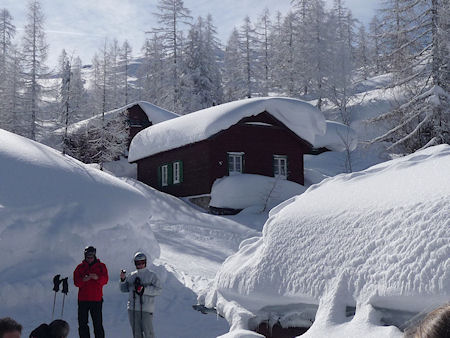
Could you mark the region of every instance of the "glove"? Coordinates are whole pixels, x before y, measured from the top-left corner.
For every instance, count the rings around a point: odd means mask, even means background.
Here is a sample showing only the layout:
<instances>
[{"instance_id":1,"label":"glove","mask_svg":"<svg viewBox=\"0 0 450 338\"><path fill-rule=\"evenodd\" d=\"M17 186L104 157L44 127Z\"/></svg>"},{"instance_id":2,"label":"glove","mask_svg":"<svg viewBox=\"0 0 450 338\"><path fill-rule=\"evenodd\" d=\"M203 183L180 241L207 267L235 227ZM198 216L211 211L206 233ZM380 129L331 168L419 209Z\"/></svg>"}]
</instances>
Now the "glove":
<instances>
[{"instance_id":1,"label":"glove","mask_svg":"<svg viewBox=\"0 0 450 338\"><path fill-rule=\"evenodd\" d=\"M137 294L141 296L142 294L143 296L144 290L145 289L143 285L139 285L138 287L137 285L136 292Z\"/></svg>"},{"instance_id":2,"label":"glove","mask_svg":"<svg viewBox=\"0 0 450 338\"><path fill-rule=\"evenodd\" d=\"M68 277L65 278L61 280L62 282L62 293L66 295L67 295L69 291L68 288Z\"/></svg>"},{"instance_id":3,"label":"glove","mask_svg":"<svg viewBox=\"0 0 450 338\"><path fill-rule=\"evenodd\" d=\"M59 290L60 283L63 282L60 279L60 274L58 274L54 276L53 280L54 288L53 286L53 291L58 292Z\"/></svg>"}]
</instances>

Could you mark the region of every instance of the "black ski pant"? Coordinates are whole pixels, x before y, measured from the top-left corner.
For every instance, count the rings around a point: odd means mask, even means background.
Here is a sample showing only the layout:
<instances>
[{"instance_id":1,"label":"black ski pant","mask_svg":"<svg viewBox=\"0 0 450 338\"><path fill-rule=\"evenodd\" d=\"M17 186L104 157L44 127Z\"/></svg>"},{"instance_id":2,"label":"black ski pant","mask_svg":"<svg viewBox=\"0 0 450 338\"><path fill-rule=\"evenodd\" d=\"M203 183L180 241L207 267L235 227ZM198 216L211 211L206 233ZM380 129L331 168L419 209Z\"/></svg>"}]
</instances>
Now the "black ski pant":
<instances>
[{"instance_id":1,"label":"black ski pant","mask_svg":"<svg viewBox=\"0 0 450 338\"><path fill-rule=\"evenodd\" d=\"M78 301L78 323L79 327L78 329L80 338L90 338L90 335L88 323L88 314L90 313L92 320L95 338L104 338L105 336L102 321L102 306L103 300L101 301Z\"/></svg>"}]
</instances>

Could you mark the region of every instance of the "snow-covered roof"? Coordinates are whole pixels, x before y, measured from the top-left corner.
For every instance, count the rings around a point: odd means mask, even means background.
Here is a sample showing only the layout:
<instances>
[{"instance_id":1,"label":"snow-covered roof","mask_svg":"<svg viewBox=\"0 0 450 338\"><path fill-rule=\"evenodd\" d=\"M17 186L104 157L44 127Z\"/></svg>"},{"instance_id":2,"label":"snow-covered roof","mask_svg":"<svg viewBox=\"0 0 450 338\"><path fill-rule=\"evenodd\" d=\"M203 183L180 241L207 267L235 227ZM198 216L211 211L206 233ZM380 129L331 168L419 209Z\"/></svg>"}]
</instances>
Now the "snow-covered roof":
<instances>
[{"instance_id":1,"label":"snow-covered roof","mask_svg":"<svg viewBox=\"0 0 450 338\"><path fill-rule=\"evenodd\" d=\"M355 320L368 314L359 313L363 304L400 311L410 311L419 312L431 309L450 298L450 276L449 272L450 256L450 174L450 145L440 145L423 150L407 156L376 165L360 172L338 175L311 187L304 193L285 202L271 210L269 219L264 226L263 236L241 244L239 252L227 259L216 276L216 291L207 305L212 306L222 294L229 302L236 301L249 311L257 311L265 306L281 304L298 303L319 304L319 311L326 312L330 324L335 318L345 318L345 305L356 306ZM372 312L364 321L370 322L379 315ZM320 318L323 323L328 319Z\"/></svg>"},{"instance_id":2,"label":"snow-covered roof","mask_svg":"<svg viewBox=\"0 0 450 338\"><path fill-rule=\"evenodd\" d=\"M110 111L104 113L105 120L115 119L117 115L129 108L130 108L138 104L144 112L152 123L155 124L178 117L180 116L175 113L169 111L145 101L138 101ZM69 134L85 128L91 125L97 125L101 120L102 114L98 114L92 117L69 125L68 130ZM60 128L54 132L61 135L64 132L64 128Z\"/></svg>"},{"instance_id":3,"label":"snow-covered roof","mask_svg":"<svg viewBox=\"0 0 450 338\"><path fill-rule=\"evenodd\" d=\"M303 139L314 145L316 138L326 133L326 123L323 114L317 109L308 103L297 99L276 97L267 97L248 99L227 103L205 109L149 127L140 132L134 137L130 146L129 161L133 162L155 154L204 140L217 133L228 128L244 118L257 115L266 111L283 123L297 135Z\"/></svg>"}]
</instances>

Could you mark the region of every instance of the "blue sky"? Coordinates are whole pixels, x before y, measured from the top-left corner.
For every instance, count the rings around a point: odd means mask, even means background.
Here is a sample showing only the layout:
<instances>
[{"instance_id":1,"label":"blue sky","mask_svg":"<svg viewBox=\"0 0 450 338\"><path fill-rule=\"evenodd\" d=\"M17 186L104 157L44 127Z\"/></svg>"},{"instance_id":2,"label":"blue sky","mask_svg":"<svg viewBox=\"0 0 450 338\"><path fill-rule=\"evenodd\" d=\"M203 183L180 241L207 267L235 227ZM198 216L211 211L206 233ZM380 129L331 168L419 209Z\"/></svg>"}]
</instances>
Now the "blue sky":
<instances>
[{"instance_id":1,"label":"blue sky","mask_svg":"<svg viewBox=\"0 0 450 338\"><path fill-rule=\"evenodd\" d=\"M46 19L45 27L47 35L47 41L50 46L48 65L54 65L63 47L70 53L80 56L84 64L90 63L93 55L104 43L106 37L111 40L116 38L121 45L126 38L133 47L133 55L139 54L145 37L145 31L157 25L156 19L153 14L156 10L157 0L68 0L40 0ZM290 0L184 0L185 7L190 8L192 17L205 16L209 13L213 16L213 21L218 31L220 40L225 43L234 26L238 26L242 23L245 16L249 15L253 21L267 7L273 15L277 10L284 14L290 10ZM380 0L346 0L346 6L351 9L355 17L367 23L374 14ZM1 0L0 7L8 9L14 18L13 22L18 30L17 35L20 39L25 20L27 0ZM333 0L326 0L330 5Z\"/></svg>"}]
</instances>

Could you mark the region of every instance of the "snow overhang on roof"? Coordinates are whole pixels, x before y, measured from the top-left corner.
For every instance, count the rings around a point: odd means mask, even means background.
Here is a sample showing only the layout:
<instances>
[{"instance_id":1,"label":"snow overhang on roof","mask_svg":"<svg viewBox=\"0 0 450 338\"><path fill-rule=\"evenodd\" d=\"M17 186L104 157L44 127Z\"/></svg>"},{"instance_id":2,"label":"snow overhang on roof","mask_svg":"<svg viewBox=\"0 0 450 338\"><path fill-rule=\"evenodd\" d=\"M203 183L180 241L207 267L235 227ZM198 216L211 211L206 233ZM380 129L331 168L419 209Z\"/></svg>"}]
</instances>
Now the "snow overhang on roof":
<instances>
[{"instance_id":1,"label":"snow overhang on roof","mask_svg":"<svg viewBox=\"0 0 450 338\"><path fill-rule=\"evenodd\" d=\"M266 111L284 124L298 136L314 145L317 137L326 133L326 122L322 113L310 104L297 99L276 97L267 97L265 98L254 98L231 102L201 110L178 118L163 122L145 129L137 134L131 142L128 160L132 162L162 152L204 140L217 133L228 128L246 117L254 116Z\"/></svg>"},{"instance_id":2,"label":"snow overhang on roof","mask_svg":"<svg viewBox=\"0 0 450 338\"><path fill-rule=\"evenodd\" d=\"M145 101L137 101L124 106L104 113L105 120L110 120L116 118L118 114L138 104L144 112L152 123L155 124L175 118L180 116L177 114L169 111ZM68 134L73 133L81 129L94 125L94 126L98 125L101 121L102 114L98 114L92 117L69 125L68 130ZM60 128L55 131L55 133L60 134L64 134L64 128Z\"/></svg>"},{"instance_id":3,"label":"snow overhang on roof","mask_svg":"<svg viewBox=\"0 0 450 338\"><path fill-rule=\"evenodd\" d=\"M326 133L323 135L319 135L316 139L314 145L315 148L320 148L324 147L330 150L335 151L341 152L347 150L352 151L356 149L358 142L358 138L356 133L353 129L346 125L338 122L326 120Z\"/></svg>"}]
</instances>

